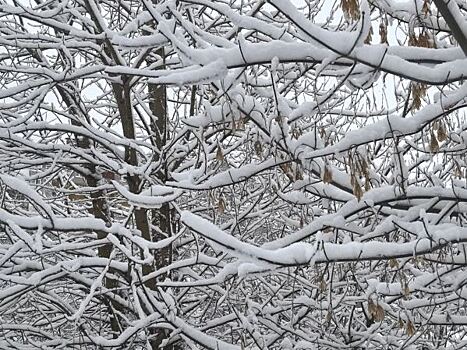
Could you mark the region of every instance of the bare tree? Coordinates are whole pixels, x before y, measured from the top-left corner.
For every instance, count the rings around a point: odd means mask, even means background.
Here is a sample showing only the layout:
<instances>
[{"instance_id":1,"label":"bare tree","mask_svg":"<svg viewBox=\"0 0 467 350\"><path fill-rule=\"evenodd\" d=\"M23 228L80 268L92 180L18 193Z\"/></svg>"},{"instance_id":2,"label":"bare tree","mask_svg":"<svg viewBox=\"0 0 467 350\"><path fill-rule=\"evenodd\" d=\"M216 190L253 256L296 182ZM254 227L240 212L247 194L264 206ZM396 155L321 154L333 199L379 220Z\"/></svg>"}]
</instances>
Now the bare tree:
<instances>
[{"instance_id":1,"label":"bare tree","mask_svg":"<svg viewBox=\"0 0 467 350\"><path fill-rule=\"evenodd\" d=\"M0 216L0 348L255 349L463 349L466 342L465 265L467 194L466 145L467 6L461 0L379 1L197 0L161 1L0 1L0 84L0 179L2 184Z\"/></svg>"}]
</instances>

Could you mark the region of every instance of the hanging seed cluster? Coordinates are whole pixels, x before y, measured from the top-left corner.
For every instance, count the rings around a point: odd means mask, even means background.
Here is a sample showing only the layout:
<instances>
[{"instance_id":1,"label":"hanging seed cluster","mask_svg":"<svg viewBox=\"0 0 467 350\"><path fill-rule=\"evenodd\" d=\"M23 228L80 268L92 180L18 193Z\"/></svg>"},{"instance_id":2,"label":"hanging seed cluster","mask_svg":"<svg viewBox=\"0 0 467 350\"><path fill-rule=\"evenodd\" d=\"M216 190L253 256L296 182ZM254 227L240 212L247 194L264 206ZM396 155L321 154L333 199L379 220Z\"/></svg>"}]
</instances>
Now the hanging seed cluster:
<instances>
[{"instance_id":1,"label":"hanging seed cluster","mask_svg":"<svg viewBox=\"0 0 467 350\"><path fill-rule=\"evenodd\" d=\"M429 48L435 48L434 42L427 30L424 27L422 31L418 36L413 32L409 34L409 38L408 45L411 46ZM422 83L412 83L412 96L413 100L412 109L416 110L420 109L422 100L426 95L427 85Z\"/></svg>"},{"instance_id":2,"label":"hanging seed cluster","mask_svg":"<svg viewBox=\"0 0 467 350\"><path fill-rule=\"evenodd\" d=\"M426 29L424 28L420 34L418 36L414 33L410 33L409 36L408 46L420 47L431 48L435 48L434 41L430 36L430 35Z\"/></svg>"},{"instance_id":3,"label":"hanging seed cluster","mask_svg":"<svg viewBox=\"0 0 467 350\"><path fill-rule=\"evenodd\" d=\"M298 180L303 180L303 171L300 165L299 164L295 164L293 165L289 163L284 163L279 165L279 166L282 171L288 178L291 182L294 182Z\"/></svg>"},{"instance_id":4,"label":"hanging seed cluster","mask_svg":"<svg viewBox=\"0 0 467 350\"><path fill-rule=\"evenodd\" d=\"M426 16L431 15L432 12L431 11L430 4L431 6L431 0L424 0L424 2L422 8L422 13Z\"/></svg>"},{"instance_id":5,"label":"hanging seed cluster","mask_svg":"<svg viewBox=\"0 0 467 350\"><path fill-rule=\"evenodd\" d=\"M217 147L216 156L216 160L220 162L224 161L225 158L224 155L221 145L218 142Z\"/></svg>"},{"instance_id":6,"label":"hanging seed cluster","mask_svg":"<svg viewBox=\"0 0 467 350\"><path fill-rule=\"evenodd\" d=\"M370 188L370 177L368 163L363 157L357 154L354 160L350 154L349 157L349 163L351 179L351 184L353 192L359 202L363 194L363 190L359 179L364 177L364 187L367 192Z\"/></svg>"},{"instance_id":7,"label":"hanging seed cluster","mask_svg":"<svg viewBox=\"0 0 467 350\"><path fill-rule=\"evenodd\" d=\"M420 109L422 102L423 99L426 95L427 88L428 88L426 84L413 82L412 84L411 82L412 88L411 87L413 103L412 106L412 110L416 110Z\"/></svg>"},{"instance_id":8,"label":"hanging seed cluster","mask_svg":"<svg viewBox=\"0 0 467 350\"><path fill-rule=\"evenodd\" d=\"M370 298L369 297L368 304L368 311L372 319L377 322L380 322L384 320L385 313L383 307L378 303L374 303L372 299Z\"/></svg>"},{"instance_id":9,"label":"hanging seed cluster","mask_svg":"<svg viewBox=\"0 0 467 350\"><path fill-rule=\"evenodd\" d=\"M370 27L368 34L365 40L364 41L365 44L371 44L372 39L373 31L372 27Z\"/></svg>"},{"instance_id":10,"label":"hanging seed cluster","mask_svg":"<svg viewBox=\"0 0 467 350\"><path fill-rule=\"evenodd\" d=\"M448 139L448 136L446 127L442 121L439 121L434 123L430 131L430 152L435 153L439 151L439 142L442 142Z\"/></svg>"},{"instance_id":11,"label":"hanging seed cluster","mask_svg":"<svg viewBox=\"0 0 467 350\"><path fill-rule=\"evenodd\" d=\"M383 44L389 44L388 41L387 20L383 20L380 24L379 27L380 43Z\"/></svg>"},{"instance_id":12,"label":"hanging seed cluster","mask_svg":"<svg viewBox=\"0 0 467 350\"><path fill-rule=\"evenodd\" d=\"M359 0L341 0L341 8L343 12L346 19L355 21L359 19L360 17L360 7L358 1Z\"/></svg>"},{"instance_id":13,"label":"hanging seed cluster","mask_svg":"<svg viewBox=\"0 0 467 350\"><path fill-rule=\"evenodd\" d=\"M327 165L325 165L322 177L322 181L327 184L332 182L333 179L332 172L331 168Z\"/></svg>"}]
</instances>

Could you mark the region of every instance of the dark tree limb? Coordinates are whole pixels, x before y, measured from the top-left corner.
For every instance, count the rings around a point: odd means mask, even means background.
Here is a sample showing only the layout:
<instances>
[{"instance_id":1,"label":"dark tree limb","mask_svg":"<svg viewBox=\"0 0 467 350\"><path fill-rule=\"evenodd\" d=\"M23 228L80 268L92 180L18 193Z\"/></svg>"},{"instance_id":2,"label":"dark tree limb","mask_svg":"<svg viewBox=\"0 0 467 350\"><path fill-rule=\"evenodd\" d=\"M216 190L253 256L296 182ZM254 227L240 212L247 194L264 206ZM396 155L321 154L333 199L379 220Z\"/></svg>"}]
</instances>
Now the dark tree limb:
<instances>
[{"instance_id":1,"label":"dark tree limb","mask_svg":"<svg viewBox=\"0 0 467 350\"><path fill-rule=\"evenodd\" d=\"M467 58L467 37L462 30L461 25L457 20L451 11L448 6L449 2L454 0L434 0L434 2L439 11L445 20L447 24L451 30L452 34L462 49Z\"/></svg>"}]
</instances>

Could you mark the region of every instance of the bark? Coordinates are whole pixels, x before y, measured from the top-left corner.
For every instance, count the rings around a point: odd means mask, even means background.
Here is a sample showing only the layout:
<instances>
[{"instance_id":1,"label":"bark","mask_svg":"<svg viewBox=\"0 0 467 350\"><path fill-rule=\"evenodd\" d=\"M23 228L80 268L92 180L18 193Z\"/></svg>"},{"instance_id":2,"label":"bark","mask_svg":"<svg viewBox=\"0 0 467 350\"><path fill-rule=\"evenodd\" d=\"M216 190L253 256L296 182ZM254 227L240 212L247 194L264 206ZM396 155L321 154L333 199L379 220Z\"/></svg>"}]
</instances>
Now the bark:
<instances>
[{"instance_id":1,"label":"bark","mask_svg":"<svg viewBox=\"0 0 467 350\"><path fill-rule=\"evenodd\" d=\"M467 56L467 38L464 32L461 27L462 24L458 23L455 17L451 12L447 4L450 1L455 1L453 0L434 0L434 2L439 11L445 20L450 29L452 34L456 40L466 56Z\"/></svg>"},{"instance_id":2,"label":"bark","mask_svg":"<svg viewBox=\"0 0 467 350\"><path fill-rule=\"evenodd\" d=\"M163 184L167 179L168 170L167 164L164 160L164 148L167 142L168 134L167 98L165 85L148 84L149 102L149 106L152 114L151 119L151 129L156 151L154 155L154 161L157 163L161 161L162 166L156 174L158 181ZM152 210L152 224L158 228L153 231L153 240L156 241L172 236L171 213L171 209L169 203L165 203L158 209ZM172 261L172 248L170 245L157 251L155 257L156 269L168 266ZM163 340L168 337L167 330L159 329L153 341L153 349L159 349ZM164 60L164 48L156 50L156 54ZM162 348L168 350L176 349L176 345L171 344ZM168 276L165 274L159 278L163 279ZM161 69L165 68L161 65Z\"/></svg>"}]
</instances>

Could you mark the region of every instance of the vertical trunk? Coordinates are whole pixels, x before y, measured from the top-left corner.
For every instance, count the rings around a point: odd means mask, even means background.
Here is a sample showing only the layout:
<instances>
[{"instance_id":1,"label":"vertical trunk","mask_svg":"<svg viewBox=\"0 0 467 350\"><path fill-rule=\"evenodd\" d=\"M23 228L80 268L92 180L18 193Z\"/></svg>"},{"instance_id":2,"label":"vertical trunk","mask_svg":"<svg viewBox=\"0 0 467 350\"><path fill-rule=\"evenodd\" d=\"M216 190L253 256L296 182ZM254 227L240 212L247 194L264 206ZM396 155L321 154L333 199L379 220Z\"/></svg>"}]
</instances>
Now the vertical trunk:
<instances>
[{"instance_id":1,"label":"vertical trunk","mask_svg":"<svg viewBox=\"0 0 467 350\"><path fill-rule=\"evenodd\" d=\"M154 156L154 161L157 162L161 161L163 165L156 175L160 183L166 183L168 171L167 164L164 160L164 155L163 150L167 142L168 135L167 94L165 86L162 85L148 84L149 104L151 112L151 129L153 136L156 152ZM153 240L156 241L172 236L171 215L171 211L169 203L164 203L158 210L152 210L152 224L159 229L153 231ZM155 256L156 268L157 269L167 266L172 262L172 247L168 246L157 251ZM159 330L155 336L153 343L153 348L159 349L162 342L168 336L167 332L163 330ZM156 54L164 59L164 48L156 50ZM164 349L169 350L175 349L174 345L164 346ZM160 277L162 280L166 275Z\"/></svg>"},{"instance_id":2,"label":"vertical trunk","mask_svg":"<svg viewBox=\"0 0 467 350\"><path fill-rule=\"evenodd\" d=\"M151 128L154 133L156 147L160 150L162 150L167 140L167 131L166 94L165 87L152 85L148 87L151 100L150 105L153 115L151 119ZM157 241L163 237L171 235L170 224L170 208L168 204L162 207L159 211L152 211L153 220L164 234L156 233L151 232L148 217L148 210L141 208L135 208L134 213L135 225L144 239ZM120 75L121 83L112 83L112 88L114 96L116 100L124 136L128 139L135 139L134 119L132 115L131 96L131 88L128 77ZM143 275L148 275L157 268L163 267L170 263L171 257L171 246L156 253L155 260L155 266L144 265L142 268ZM153 333L151 344L152 349L159 349L163 340L167 338L167 333L161 329L156 329ZM113 46L108 39L105 39L104 50L107 56L113 60L118 64L124 64ZM130 192L136 194L140 192L141 180L138 175L127 175L127 181ZM136 151L128 146L125 149L125 162L130 165L134 166L138 166L138 160ZM104 32L97 17L93 6L88 4L88 9L94 23L100 32ZM156 290L156 282L154 278L145 282L145 286L152 290ZM166 178L167 169L163 168L157 175L161 182L165 182ZM164 52L162 47L158 52L163 57ZM173 349L173 346L165 346L166 350ZM105 62L108 58L103 58Z\"/></svg>"},{"instance_id":3,"label":"vertical trunk","mask_svg":"<svg viewBox=\"0 0 467 350\"><path fill-rule=\"evenodd\" d=\"M92 208L88 212L95 217L102 220L107 223L110 223L110 219L104 191L101 190L91 193ZM115 311L121 311L121 306L107 299L106 305L109 310L109 315L113 337L117 338L121 331L120 324ZM63 101L73 115L84 117L82 112L78 108L79 101L74 101L65 88L58 85L57 89ZM85 176L86 183L89 187L96 188L98 185L98 181L94 174L96 174L96 168L92 163L87 166L90 174ZM111 243L98 247L98 256L102 258L109 258L112 250L112 246ZM90 149L90 141L87 137L81 136L76 136L76 142L78 147L82 149ZM106 277L104 281L105 287L110 290L117 288L117 281L113 279ZM97 233L99 239L105 238L106 234L102 232ZM78 121L72 120L71 122L73 125L80 126ZM76 91L75 86L68 86L72 91Z\"/></svg>"},{"instance_id":4,"label":"vertical trunk","mask_svg":"<svg viewBox=\"0 0 467 350\"><path fill-rule=\"evenodd\" d=\"M166 88L162 85L148 84L149 102L150 109L152 113L151 120L151 127L155 144L157 151L154 156L156 162L162 161L163 167L158 171L156 175L161 184L166 182L168 170L167 165L164 161L163 149L167 142L168 131L167 128L168 124L167 115L167 103ZM153 223L161 230L154 232L154 240L158 241L172 235L171 228L170 207L168 203L164 203L161 208L152 212ZM158 251L156 258L156 268L164 267L171 263L171 246ZM164 58L164 48L159 48L156 53L160 57Z\"/></svg>"},{"instance_id":5,"label":"vertical trunk","mask_svg":"<svg viewBox=\"0 0 467 350\"><path fill-rule=\"evenodd\" d=\"M122 76L123 84L112 84L113 91L116 99L122 126L124 136L129 139L135 139L135 135L134 122L132 114L131 99L130 86L126 78ZM143 208L135 208L134 213L135 226L140 231L143 238L149 241L153 240L152 239L147 216L147 210ZM130 192L136 194L140 192L141 181L138 175L127 175L127 181ZM128 145L125 149L125 162L133 166L138 166L138 161L136 151ZM153 266L147 265L143 265L143 275L146 275L154 271ZM155 289L155 280L148 280L145 285L151 289Z\"/></svg>"}]
</instances>

